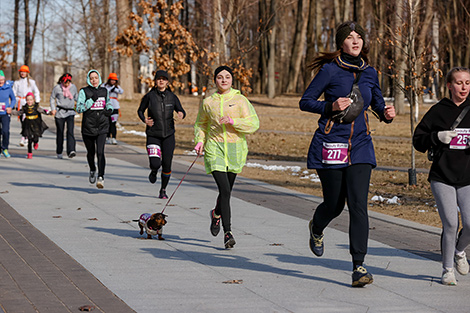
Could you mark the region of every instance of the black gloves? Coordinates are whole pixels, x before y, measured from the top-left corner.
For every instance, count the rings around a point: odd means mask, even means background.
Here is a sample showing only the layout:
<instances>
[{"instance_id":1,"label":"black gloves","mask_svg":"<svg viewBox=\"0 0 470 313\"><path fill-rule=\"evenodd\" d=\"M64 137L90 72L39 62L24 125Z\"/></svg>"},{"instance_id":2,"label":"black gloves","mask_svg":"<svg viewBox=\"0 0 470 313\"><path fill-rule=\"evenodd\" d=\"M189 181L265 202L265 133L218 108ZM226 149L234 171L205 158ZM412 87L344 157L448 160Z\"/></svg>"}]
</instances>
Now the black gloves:
<instances>
[{"instance_id":1,"label":"black gloves","mask_svg":"<svg viewBox=\"0 0 470 313\"><path fill-rule=\"evenodd\" d=\"M113 109L108 109L106 110L105 108L104 112L105 116L110 117L112 115L113 111Z\"/></svg>"}]
</instances>

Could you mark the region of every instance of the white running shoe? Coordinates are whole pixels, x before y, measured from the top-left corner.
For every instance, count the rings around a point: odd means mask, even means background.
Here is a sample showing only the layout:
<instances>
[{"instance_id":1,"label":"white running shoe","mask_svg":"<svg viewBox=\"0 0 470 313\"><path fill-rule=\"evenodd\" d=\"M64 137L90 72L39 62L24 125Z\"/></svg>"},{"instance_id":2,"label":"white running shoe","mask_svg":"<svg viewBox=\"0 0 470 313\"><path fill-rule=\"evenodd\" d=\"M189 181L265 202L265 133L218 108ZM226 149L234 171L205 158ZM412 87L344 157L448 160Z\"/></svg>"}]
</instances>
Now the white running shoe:
<instances>
[{"instance_id":1,"label":"white running shoe","mask_svg":"<svg viewBox=\"0 0 470 313\"><path fill-rule=\"evenodd\" d=\"M19 145L23 147L23 146L27 145L28 141L28 139L24 137L22 137L19 143Z\"/></svg>"},{"instance_id":2,"label":"white running shoe","mask_svg":"<svg viewBox=\"0 0 470 313\"><path fill-rule=\"evenodd\" d=\"M116 145L117 145L117 141L116 138L111 138L111 144Z\"/></svg>"},{"instance_id":3,"label":"white running shoe","mask_svg":"<svg viewBox=\"0 0 470 313\"><path fill-rule=\"evenodd\" d=\"M449 269L444 269L443 272L442 276L441 281L443 285L448 285L452 286L457 285L457 282L455 277L455 273L453 268Z\"/></svg>"},{"instance_id":4,"label":"white running shoe","mask_svg":"<svg viewBox=\"0 0 470 313\"><path fill-rule=\"evenodd\" d=\"M98 189L103 189L104 187L104 178L102 177L98 177L96 185Z\"/></svg>"},{"instance_id":5,"label":"white running shoe","mask_svg":"<svg viewBox=\"0 0 470 313\"><path fill-rule=\"evenodd\" d=\"M465 275L469 273L469 264L467 260L466 254L464 251L462 255L455 254L455 259L456 269L461 275Z\"/></svg>"}]
</instances>

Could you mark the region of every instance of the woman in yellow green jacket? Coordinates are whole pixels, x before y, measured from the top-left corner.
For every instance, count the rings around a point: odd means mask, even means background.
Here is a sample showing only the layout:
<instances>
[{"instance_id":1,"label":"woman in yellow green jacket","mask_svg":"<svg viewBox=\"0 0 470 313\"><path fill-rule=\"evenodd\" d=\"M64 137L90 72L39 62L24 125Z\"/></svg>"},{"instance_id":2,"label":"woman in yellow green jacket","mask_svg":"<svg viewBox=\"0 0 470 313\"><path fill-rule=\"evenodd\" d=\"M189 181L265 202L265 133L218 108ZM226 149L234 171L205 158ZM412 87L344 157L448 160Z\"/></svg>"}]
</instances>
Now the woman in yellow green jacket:
<instances>
[{"instance_id":1,"label":"woman in yellow green jacket","mask_svg":"<svg viewBox=\"0 0 470 313\"><path fill-rule=\"evenodd\" d=\"M219 193L215 208L210 211L211 221L210 230L213 236L217 236L220 230L220 222L221 218L224 231L224 244L227 249L232 248L235 244L231 228L231 214L230 201L231 193L237 174L241 172L246 160L248 149L245 135L255 132L259 127L259 120L253 107L246 97L242 96L239 90L232 89L233 75L231 68L224 66L220 66L215 70L214 79L218 91L205 100L200 107L195 126L195 132L196 152L200 155L204 152L205 169L208 174L212 174L217 185Z\"/></svg>"}]
</instances>

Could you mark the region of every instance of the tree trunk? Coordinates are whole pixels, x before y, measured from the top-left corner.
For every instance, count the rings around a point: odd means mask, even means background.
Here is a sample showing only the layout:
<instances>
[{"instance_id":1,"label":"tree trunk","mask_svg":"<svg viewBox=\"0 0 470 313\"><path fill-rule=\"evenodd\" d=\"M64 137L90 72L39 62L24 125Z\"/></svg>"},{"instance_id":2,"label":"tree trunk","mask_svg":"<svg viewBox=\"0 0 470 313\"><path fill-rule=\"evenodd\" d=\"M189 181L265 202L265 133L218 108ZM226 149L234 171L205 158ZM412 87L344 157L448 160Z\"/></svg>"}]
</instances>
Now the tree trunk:
<instances>
[{"instance_id":1,"label":"tree trunk","mask_svg":"<svg viewBox=\"0 0 470 313\"><path fill-rule=\"evenodd\" d=\"M33 25L33 29L31 31L31 27L29 17L29 0L24 0L25 24L25 40L24 63L27 65L31 65L32 53L34 41L36 33L39 16L40 4L41 0L37 0L37 4L35 18Z\"/></svg>"},{"instance_id":2,"label":"tree trunk","mask_svg":"<svg viewBox=\"0 0 470 313\"><path fill-rule=\"evenodd\" d=\"M120 78L119 82L124 91L122 98L128 100L132 100L134 95L134 73L132 61L132 56L129 56L120 54L119 57ZM116 5L117 23L118 33L122 33L130 24L128 17L131 12L128 0L116 0Z\"/></svg>"},{"instance_id":3,"label":"tree trunk","mask_svg":"<svg viewBox=\"0 0 470 313\"><path fill-rule=\"evenodd\" d=\"M297 92L298 80L300 72L300 68L302 60L302 56L304 49L306 36L307 26L307 20L306 15L309 11L304 8L308 5L307 0L298 0L298 6L294 40L291 53L288 76L288 84L286 90L287 93L293 93Z\"/></svg>"},{"instance_id":4,"label":"tree trunk","mask_svg":"<svg viewBox=\"0 0 470 313\"><path fill-rule=\"evenodd\" d=\"M14 20L13 41L13 63L11 69L11 79L15 80L16 75L17 77L18 71L18 53L19 37L18 33L19 23L19 4L20 0L15 0L14 16Z\"/></svg>"},{"instance_id":5,"label":"tree trunk","mask_svg":"<svg viewBox=\"0 0 470 313\"><path fill-rule=\"evenodd\" d=\"M111 40L110 36L109 9L109 0L103 0L103 18L104 16L103 23L103 34L102 38L104 42L102 43L103 47L102 46L103 52L103 61L102 70L103 80L109 75L110 71L110 61L109 44Z\"/></svg>"},{"instance_id":6,"label":"tree trunk","mask_svg":"<svg viewBox=\"0 0 470 313\"><path fill-rule=\"evenodd\" d=\"M259 24L260 32L260 36L259 47L260 51L259 58L259 72L260 80L259 78L260 89L260 93L265 94L267 93L267 79L268 75L267 68L269 51L268 50L268 25L269 21L267 0L259 0L259 16L260 26Z\"/></svg>"},{"instance_id":7,"label":"tree trunk","mask_svg":"<svg viewBox=\"0 0 470 313\"><path fill-rule=\"evenodd\" d=\"M276 58L276 33L277 29L276 25L277 3L278 0L271 0L270 11L270 20L268 28L268 40L269 52L267 69L268 71L268 98L273 99L276 94L276 82L275 78Z\"/></svg>"},{"instance_id":8,"label":"tree trunk","mask_svg":"<svg viewBox=\"0 0 470 313\"><path fill-rule=\"evenodd\" d=\"M395 34L395 39L396 43L394 48L395 56L395 70L397 74L395 78L394 87L394 106L397 114L405 114L405 97L404 93L405 83L405 70L406 66L403 53L404 45L403 43L404 39L402 35L403 31L397 29L402 29L404 24L403 15L403 1L399 0L395 1L396 9L395 7L396 12L395 16L394 27L396 29Z\"/></svg>"},{"instance_id":9,"label":"tree trunk","mask_svg":"<svg viewBox=\"0 0 470 313\"><path fill-rule=\"evenodd\" d=\"M310 0L309 3L308 16L307 35L307 39L306 43L307 47L305 59L305 63L309 65L315 54L316 38L316 9L317 5L316 0ZM309 70L305 70L303 80L304 78L304 87L308 86L312 78L312 74Z\"/></svg>"}]
</instances>

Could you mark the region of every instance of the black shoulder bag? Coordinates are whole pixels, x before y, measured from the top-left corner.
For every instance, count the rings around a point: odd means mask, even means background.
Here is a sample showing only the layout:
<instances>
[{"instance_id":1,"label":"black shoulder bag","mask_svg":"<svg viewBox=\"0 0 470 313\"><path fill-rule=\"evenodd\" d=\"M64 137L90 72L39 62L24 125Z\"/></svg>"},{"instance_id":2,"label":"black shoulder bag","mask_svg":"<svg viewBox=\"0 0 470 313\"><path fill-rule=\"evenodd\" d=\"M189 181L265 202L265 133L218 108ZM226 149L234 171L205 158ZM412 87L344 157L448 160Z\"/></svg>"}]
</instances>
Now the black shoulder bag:
<instances>
[{"instance_id":1,"label":"black shoulder bag","mask_svg":"<svg viewBox=\"0 0 470 313\"><path fill-rule=\"evenodd\" d=\"M466 106L461 112L452 125L450 129L451 130L455 130L470 109L470 106ZM440 149L431 146L428 150L427 153L427 157L429 161L433 161L437 156L440 151Z\"/></svg>"},{"instance_id":2,"label":"black shoulder bag","mask_svg":"<svg viewBox=\"0 0 470 313\"><path fill-rule=\"evenodd\" d=\"M364 104L363 98L359 88L358 83L361 72L357 72L359 73L355 73L355 80L354 80L351 92L346 96L351 99L352 103L345 110L341 111L333 116L332 115L332 119L336 122L343 123L352 123L356 118L363 110Z\"/></svg>"}]
</instances>

